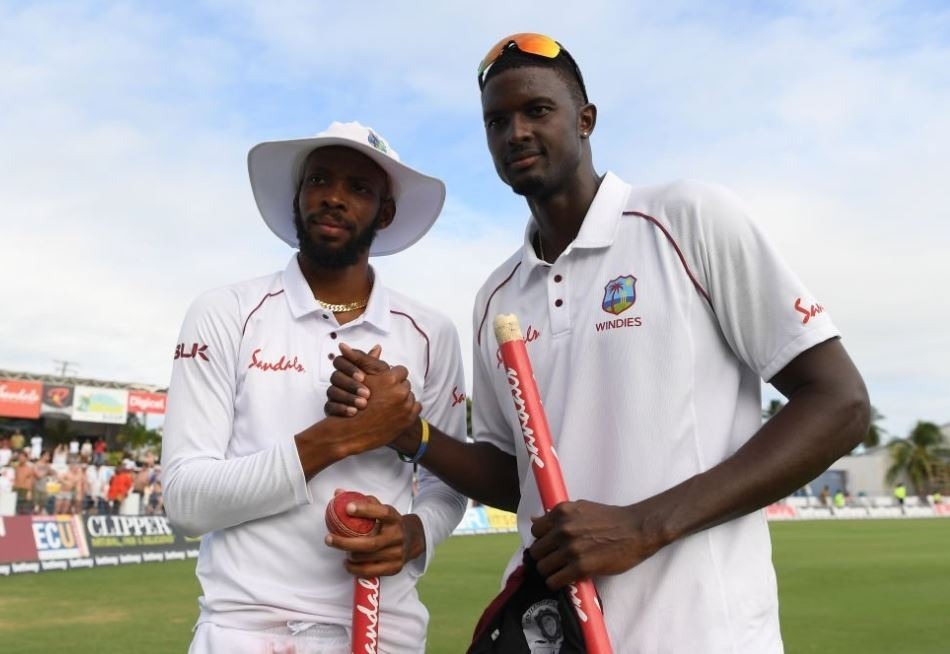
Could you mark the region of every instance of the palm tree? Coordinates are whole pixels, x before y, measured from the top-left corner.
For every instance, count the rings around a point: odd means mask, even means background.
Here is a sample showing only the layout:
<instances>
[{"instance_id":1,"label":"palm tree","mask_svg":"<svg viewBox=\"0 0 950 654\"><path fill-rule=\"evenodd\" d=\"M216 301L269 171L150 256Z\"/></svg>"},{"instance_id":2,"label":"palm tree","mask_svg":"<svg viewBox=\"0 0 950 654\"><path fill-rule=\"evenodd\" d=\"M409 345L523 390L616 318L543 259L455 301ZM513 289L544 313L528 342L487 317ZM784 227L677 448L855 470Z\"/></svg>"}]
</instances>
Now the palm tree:
<instances>
[{"instance_id":1,"label":"palm tree","mask_svg":"<svg viewBox=\"0 0 950 654\"><path fill-rule=\"evenodd\" d=\"M607 292L610 297L610 304L611 308L615 308L621 301L623 297L622 293L623 289L623 283L615 280L608 283Z\"/></svg>"},{"instance_id":2,"label":"palm tree","mask_svg":"<svg viewBox=\"0 0 950 654\"><path fill-rule=\"evenodd\" d=\"M762 409L762 416L763 420L767 420L771 418L775 415L784 407L784 403L780 400L776 399L772 399L767 407Z\"/></svg>"},{"instance_id":3,"label":"palm tree","mask_svg":"<svg viewBox=\"0 0 950 654\"><path fill-rule=\"evenodd\" d=\"M893 440L889 445L891 464L886 474L886 481L892 484L902 476L909 480L917 495L924 496L929 490L932 480L932 469L950 455L950 451L945 446L943 436L938 426L931 422L919 421L906 439Z\"/></svg>"},{"instance_id":4,"label":"palm tree","mask_svg":"<svg viewBox=\"0 0 950 654\"><path fill-rule=\"evenodd\" d=\"M865 448L870 448L877 447L882 441L881 435L885 432L877 423L885 417L873 406L870 407L870 423L866 434L862 443Z\"/></svg>"},{"instance_id":5,"label":"palm tree","mask_svg":"<svg viewBox=\"0 0 950 654\"><path fill-rule=\"evenodd\" d=\"M125 425L121 427L116 437L116 441L125 448L130 448L134 450L138 450L146 446L156 449L160 456L162 442L160 433L153 429L150 429L140 420L136 414L129 414Z\"/></svg>"}]
</instances>

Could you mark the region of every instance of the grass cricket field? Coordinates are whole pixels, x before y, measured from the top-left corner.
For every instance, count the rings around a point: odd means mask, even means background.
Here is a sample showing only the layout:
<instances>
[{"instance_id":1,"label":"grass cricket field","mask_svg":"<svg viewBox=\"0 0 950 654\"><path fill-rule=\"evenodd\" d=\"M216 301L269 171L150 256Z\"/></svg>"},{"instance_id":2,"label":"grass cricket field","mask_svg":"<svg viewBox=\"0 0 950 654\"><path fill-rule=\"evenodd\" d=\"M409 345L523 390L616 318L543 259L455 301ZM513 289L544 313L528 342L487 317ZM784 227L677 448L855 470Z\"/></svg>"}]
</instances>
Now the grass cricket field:
<instances>
[{"instance_id":1,"label":"grass cricket field","mask_svg":"<svg viewBox=\"0 0 950 654\"><path fill-rule=\"evenodd\" d=\"M950 519L913 520L845 521L772 523L773 555L778 574L783 635L787 653L862 654L886 653L923 654L950 652ZM109 654L186 652L196 612L197 583L194 577L194 560L26 575L0 579L0 650L5 654L61 652ZM420 592L431 613L428 651L437 654L463 652L482 609L498 590L500 572L517 542L515 534L454 537L440 547L433 566L420 585Z\"/></svg>"}]
</instances>

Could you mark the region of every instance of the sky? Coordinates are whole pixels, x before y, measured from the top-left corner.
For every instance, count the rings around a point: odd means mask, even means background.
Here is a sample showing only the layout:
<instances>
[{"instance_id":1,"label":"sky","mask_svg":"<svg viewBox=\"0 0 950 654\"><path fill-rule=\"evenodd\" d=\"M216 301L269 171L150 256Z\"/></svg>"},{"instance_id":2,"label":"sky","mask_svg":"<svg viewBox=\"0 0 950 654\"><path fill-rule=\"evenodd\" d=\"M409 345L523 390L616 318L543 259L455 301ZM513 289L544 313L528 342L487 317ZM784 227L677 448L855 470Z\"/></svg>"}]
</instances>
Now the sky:
<instances>
[{"instance_id":1,"label":"sky","mask_svg":"<svg viewBox=\"0 0 950 654\"><path fill-rule=\"evenodd\" d=\"M485 144L475 69L490 45L508 33L533 30L554 36L575 55L599 112L592 143L597 171L611 170L635 185L693 177L731 187L835 321L890 435L905 436L917 420L950 423L950 204L950 9L942 2L610 2L352 3L220 0L185 2L6 2L0 3L0 311L0 368L52 374L63 359L78 376L166 385L180 323L190 302L204 290L281 270L293 252L268 231L257 213L247 180L246 153L257 142L314 135L335 120L358 120L384 135L407 163L445 180L449 192L441 218L425 238L407 252L373 260L382 280L451 316L459 330L470 373L471 305L479 285L520 244L529 210L495 175Z\"/></svg>"}]
</instances>

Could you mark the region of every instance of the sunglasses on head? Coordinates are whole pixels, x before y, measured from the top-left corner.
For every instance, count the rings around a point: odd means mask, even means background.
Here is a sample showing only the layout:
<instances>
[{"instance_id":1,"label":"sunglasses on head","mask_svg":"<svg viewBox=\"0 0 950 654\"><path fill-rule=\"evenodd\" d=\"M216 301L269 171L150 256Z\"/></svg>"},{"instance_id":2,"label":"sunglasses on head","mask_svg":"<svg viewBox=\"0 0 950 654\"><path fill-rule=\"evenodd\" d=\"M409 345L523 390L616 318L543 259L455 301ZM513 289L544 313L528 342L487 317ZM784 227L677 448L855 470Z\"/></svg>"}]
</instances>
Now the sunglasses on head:
<instances>
[{"instance_id":1,"label":"sunglasses on head","mask_svg":"<svg viewBox=\"0 0 950 654\"><path fill-rule=\"evenodd\" d=\"M584 97L586 103L588 100L587 91L580 71L576 63L569 53L558 42L547 36L535 33L518 33L503 38L490 49L481 62L477 71L478 76L479 88L484 90L485 82L485 77L491 67L503 56L512 49L525 53L553 60L562 54L571 65Z\"/></svg>"}]
</instances>

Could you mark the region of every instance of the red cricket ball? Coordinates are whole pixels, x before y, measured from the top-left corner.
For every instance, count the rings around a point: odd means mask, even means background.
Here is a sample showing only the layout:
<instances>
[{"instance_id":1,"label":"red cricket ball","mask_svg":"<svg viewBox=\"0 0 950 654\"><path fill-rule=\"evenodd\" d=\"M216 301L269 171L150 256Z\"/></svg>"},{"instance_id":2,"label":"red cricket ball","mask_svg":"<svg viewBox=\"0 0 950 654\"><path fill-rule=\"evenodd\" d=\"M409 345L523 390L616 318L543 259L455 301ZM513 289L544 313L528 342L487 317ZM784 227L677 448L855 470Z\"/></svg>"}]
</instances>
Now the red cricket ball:
<instances>
[{"instance_id":1,"label":"red cricket ball","mask_svg":"<svg viewBox=\"0 0 950 654\"><path fill-rule=\"evenodd\" d=\"M332 534L345 537L353 537L371 535L375 530L378 523L375 519L351 516L346 513L346 504L365 500L367 496L359 492L346 491L337 495L328 503L325 515L325 520L328 531Z\"/></svg>"}]
</instances>

